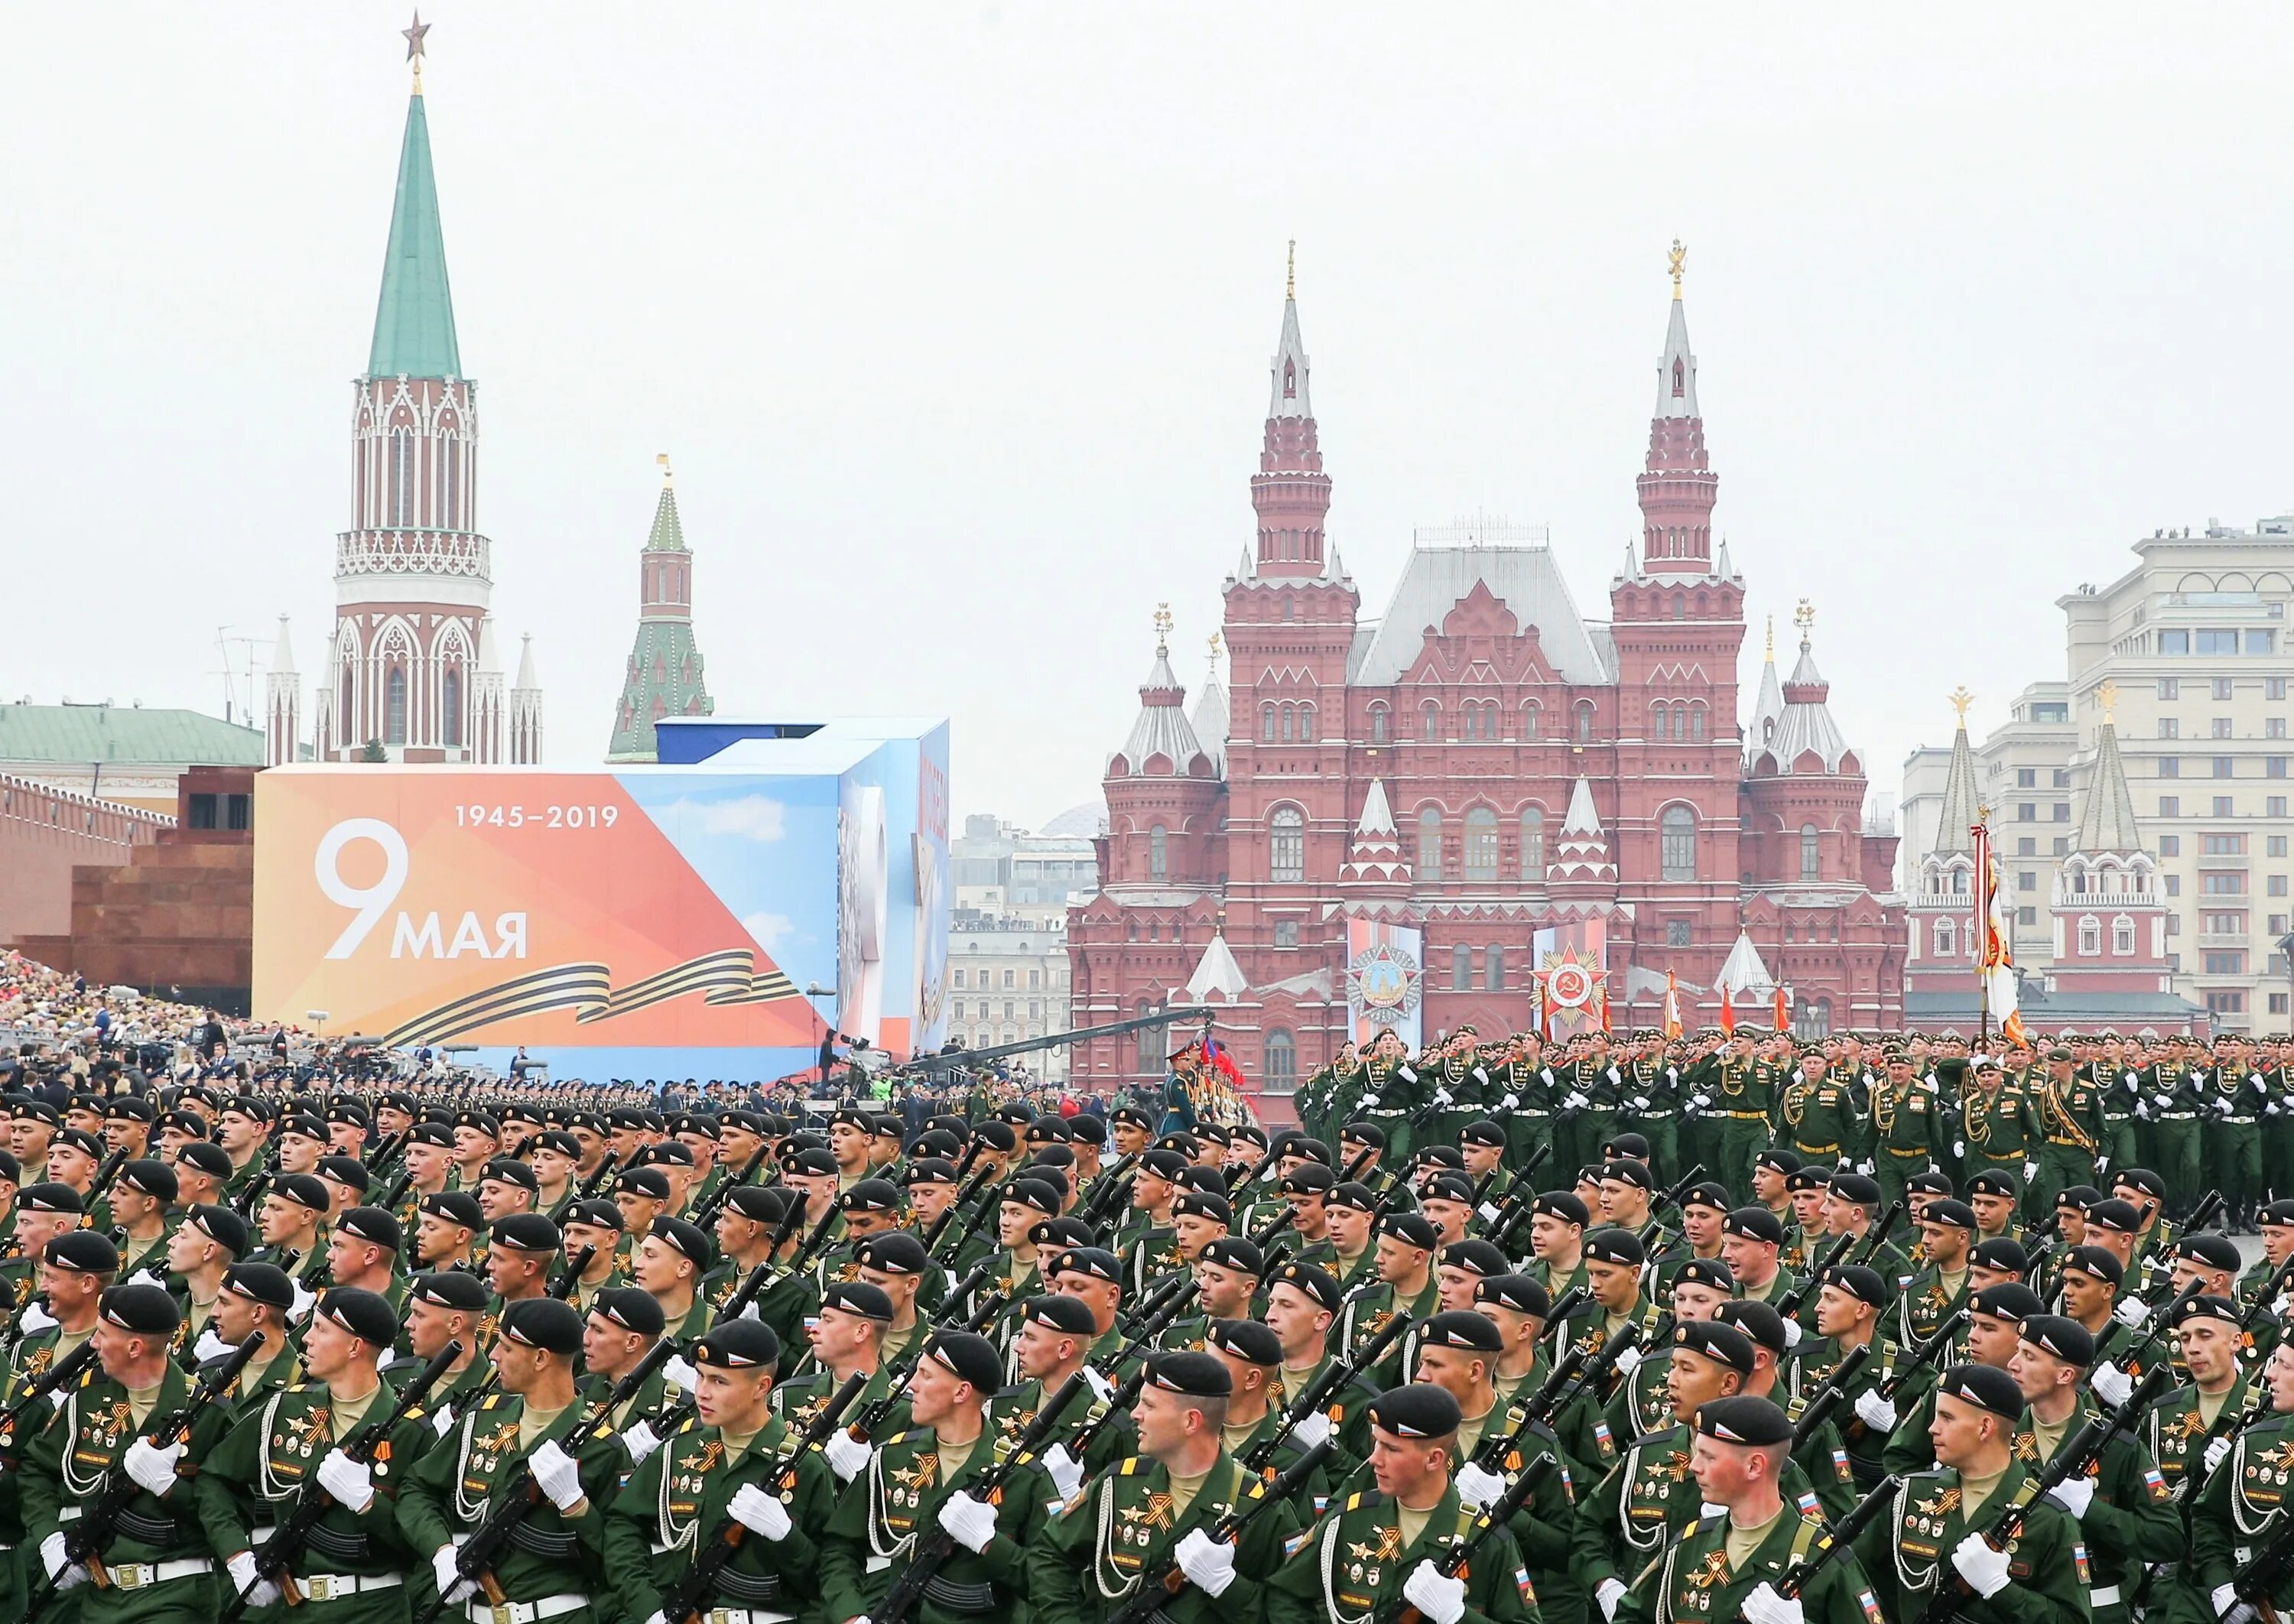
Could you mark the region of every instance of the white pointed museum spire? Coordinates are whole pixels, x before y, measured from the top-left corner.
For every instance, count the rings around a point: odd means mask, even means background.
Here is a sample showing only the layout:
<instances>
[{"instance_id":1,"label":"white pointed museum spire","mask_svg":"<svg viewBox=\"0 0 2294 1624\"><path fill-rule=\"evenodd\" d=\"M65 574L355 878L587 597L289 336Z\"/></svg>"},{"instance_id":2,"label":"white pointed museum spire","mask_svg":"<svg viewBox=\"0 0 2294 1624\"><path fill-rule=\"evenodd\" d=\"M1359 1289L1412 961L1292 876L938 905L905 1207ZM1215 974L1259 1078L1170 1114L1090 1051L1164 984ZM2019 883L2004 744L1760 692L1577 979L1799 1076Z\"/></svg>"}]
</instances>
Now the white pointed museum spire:
<instances>
[{"instance_id":1,"label":"white pointed museum spire","mask_svg":"<svg viewBox=\"0 0 2294 1624\"><path fill-rule=\"evenodd\" d=\"M1309 363L1300 332L1296 299L1295 240L1290 244L1286 279L1286 296L1277 353L1271 360L1271 400L1267 416L1271 418L1313 418L1309 390Z\"/></svg>"},{"instance_id":2,"label":"white pointed museum spire","mask_svg":"<svg viewBox=\"0 0 2294 1624\"><path fill-rule=\"evenodd\" d=\"M282 613L279 618L271 670L274 675L288 676L296 674L297 670L289 636L289 617Z\"/></svg>"},{"instance_id":3,"label":"white pointed museum spire","mask_svg":"<svg viewBox=\"0 0 2294 1624\"><path fill-rule=\"evenodd\" d=\"M1664 352L1659 361L1659 386L1654 416L1659 418L1701 418L1697 402L1696 379L1696 361L1689 344L1681 291L1686 256L1686 248L1676 240L1669 255L1673 292Z\"/></svg>"},{"instance_id":4,"label":"white pointed museum spire","mask_svg":"<svg viewBox=\"0 0 2294 1624\"><path fill-rule=\"evenodd\" d=\"M1188 1003L1198 1004L1208 1003L1214 993L1227 1003L1238 1001L1249 991L1249 981L1221 931L1214 934L1187 984Z\"/></svg>"},{"instance_id":5,"label":"white pointed museum spire","mask_svg":"<svg viewBox=\"0 0 2294 1624\"><path fill-rule=\"evenodd\" d=\"M1395 885L1406 882L1408 870L1383 780L1372 779L1351 838L1348 855L1340 870L1340 882L1352 886L1369 884Z\"/></svg>"},{"instance_id":6,"label":"white pointed museum spire","mask_svg":"<svg viewBox=\"0 0 2294 1624\"><path fill-rule=\"evenodd\" d=\"M1716 988L1733 1000L1736 995L1747 992L1764 992L1772 988L1775 984L1748 932L1741 930L1715 979Z\"/></svg>"}]
</instances>

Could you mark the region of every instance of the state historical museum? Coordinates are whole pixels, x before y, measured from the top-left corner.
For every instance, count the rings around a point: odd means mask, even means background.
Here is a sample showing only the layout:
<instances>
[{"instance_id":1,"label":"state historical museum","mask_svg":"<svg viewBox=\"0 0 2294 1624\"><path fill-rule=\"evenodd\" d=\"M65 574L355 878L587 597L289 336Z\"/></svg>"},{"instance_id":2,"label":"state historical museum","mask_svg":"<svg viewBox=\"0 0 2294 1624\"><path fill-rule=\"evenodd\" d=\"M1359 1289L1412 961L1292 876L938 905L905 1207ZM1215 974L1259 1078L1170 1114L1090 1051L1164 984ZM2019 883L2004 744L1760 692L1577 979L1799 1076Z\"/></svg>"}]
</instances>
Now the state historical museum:
<instances>
[{"instance_id":1,"label":"state historical museum","mask_svg":"<svg viewBox=\"0 0 2294 1624\"><path fill-rule=\"evenodd\" d=\"M1109 832L1097 841L1100 892L1070 914L1073 1026L1115 1021L1172 1002L1207 1004L1247 1073L1276 1090L1324 1063L1349 1036L1345 964L1349 919L1381 920L1423 931L1422 1022L1427 1042L1468 1022L1485 1038L1534 1025L1534 933L1599 920L1616 1028L1656 1025L1670 970L1690 1028L1717 1019L1715 980L1740 936L1790 996L1801 1032L1899 1027L1904 926L1891 883L1895 832L1864 828L1867 771L1832 718L1802 611L1797 664L1780 682L1771 650L1749 712L1738 699L1745 582L1712 530L1717 496L1686 324L1676 245L1672 296L1639 496L1643 532L1611 584L1607 621L1582 619L1549 547L1508 532L1421 532L1381 616L1370 621L1326 528L1334 487L1321 453L1294 290L1286 297L1258 470L1250 482L1257 537L1223 587L1231 693L1212 681L1192 711L1161 643L1140 690L1141 710L1104 775ZM1162 1074L1160 1037L1102 1039L1080 1048L1078 1075L1098 1085Z\"/></svg>"}]
</instances>

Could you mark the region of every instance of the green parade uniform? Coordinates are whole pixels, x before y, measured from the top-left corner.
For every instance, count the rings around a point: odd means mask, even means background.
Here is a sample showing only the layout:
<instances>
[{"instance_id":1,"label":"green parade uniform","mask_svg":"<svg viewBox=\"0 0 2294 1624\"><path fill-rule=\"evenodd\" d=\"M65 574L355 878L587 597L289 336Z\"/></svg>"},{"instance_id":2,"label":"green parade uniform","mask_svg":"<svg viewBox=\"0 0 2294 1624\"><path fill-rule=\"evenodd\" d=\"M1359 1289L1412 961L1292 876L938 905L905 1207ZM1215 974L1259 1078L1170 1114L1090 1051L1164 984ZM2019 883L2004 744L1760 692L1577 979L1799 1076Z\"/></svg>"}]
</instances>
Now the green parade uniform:
<instances>
[{"instance_id":1,"label":"green parade uniform","mask_svg":"<svg viewBox=\"0 0 2294 1624\"><path fill-rule=\"evenodd\" d=\"M1265 1500L1266 1482L1244 1470L1222 1449L1203 1479L1180 1483L1159 1461L1135 1456L1119 1462L1069 1498L1027 1547L1026 1563L1032 1624L1094 1624L1124 1605L1143 1583L1159 1582L1181 1539L1198 1528L1207 1532L1230 1511ZM1283 1544L1297 1527L1293 1506L1288 1503L1263 1506L1242 1529L1236 1545L1233 1579L1216 1599L1190 1584L1162 1602L1159 1612L1174 1624L1205 1624L1257 1617L1262 1577L1275 1571Z\"/></svg>"},{"instance_id":2,"label":"green parade uniform","mask_svg":"<svg viewBox=\"0 0 2294 1624\"><path fill-rule=\"evenodd\" d=\"M942 1470L945 1450L929 1427L893 1434L878 1446L860 1474L843 1490L821 1545L824 1617L842 1620L871 1613L899 1578L917 1539L939 1533L939 1510L953 1493L972 1490L995 1464L997 1441L984 1428L951 1472ZM908 1616L919 1624L954 1624L956 1620L997 1616L1024 1620L1025 1548L1039 1535L1053 1488L1038 1465L1024 1461L1006 1482L998 1504L997 1531L984 1550L976 1554L957 1545Z\"/></svg>"},{"instance_id":3,"label":"green parade uniform","mask_svg":"<svg viewBox=\"0 0 2294 1624\"><path fill-rule=\"evenodd\" d=\"M2194 1384L2186 1382L2173 1387L2157 1400L2138 1424L2148 1453L2170 1491L2186 1502L2191 1493L2184 1486L2185 1478L2200 1468L2209 1431L2222 1425L2224 1436L2235 1428L2235 1420L2225 1426L2224 1417L2242 1417L2255 1394L2248 1376L2242 1370L2236 1375L2220 1406L2202 1406L2200 1393Z\"/></svg>"},{"instance_id":4,"label":"green parade uniform","mask_svg":"<svg viewBox=\"0 0 2294 1624\"><path fill-rule=\"evenodd\" d=\"M2087 1600L2095 1624L2125 1624L2148 1563L2176 1561L2183 1551L2183 1532L2171 1490L2144 1446L2121 1432L2086 1469L2095 1490L2085 1515L2077 1520L2078 1533L2089 1558L2092 1583ZM2039 1440L2033 1416L2027 1410L2013 1439L2017 1458L2041 1470L2084 1425L2100 1413L2090 1392L2080 1390L2076 1407L2048 1448Z\"/></svg>"},{"instance_id":5,"label":"green parade uniform","mask_svg":"<svg viewBox=\"0 0 2294 1624\"><path fill-rule=\"evenodd\" d=\"M2201 1125L2207 1172L2225 1199L2225 1214L2231 1224L2244 1222L2262 1199L2265 1186L2260 1114L2271 1088L2260 1072L2246 1065L2222 1064L2216 1068L2208 1085L2208 1113Z\"/></svg>"},{"instance_id":6,"label":"green parade uniform","mask_svg":"<svg viewBox=\"0 0 2294 1624\"><path fill-rule=\"evenodd\" d=\"M1890 1206L1905 1198L1909 1179L1926 1171L1937 1161L1937 1145L1945 1133L1940 1125L1937 1093L1932 1085L1915 1076L1905 1079L1900 1087L1884 1077L1872 1092L1869 1103L1874 1144L1872 1158L1883 1203Z\"/></svg>"},{"instance_id":7,"label":"green parade uniform","mask_svg":"<svg viewBox=\"0 0 2294 1624\"><path fill-rule=\"evenodd\" d=\"M777 1467L799 1440L779 1418L771 1417L758 1433L736 1448L718 1429L688 1422L636 1467L605 1514L601 1533L603 1556L622 1620L643 1620L658 1612L703 1547L725 1527L733 1495L752 1484L779 1499L793 1524L786 1537L776 1543L745 1530L736 1552L699 1601L702 1607L806 1614L819 1596L821 1555L818 1540L832 1514L839 1484L818 1450L803 1451L793 1462L794 1483L784 1490Z\"/></svg>"},{"instance_id":8,"label":"green parade uniform","mask_svg":"<svg viewBox=\"0 0 2294 1624\"><path fill-rule=\"evenodd\" d=\"M1857 1541L1856 1555L1872 1580L1881 1618L1916 1621L1940 1586L1963 1590L1950 1555L1967 1535L1989 1529L2011 1505L2031 1498L2038 1484L2023 1463L2011 1458L2005 1473L1981 1507L1972 1514L1963 1500L1962 1474L1951 1467L1915 1474L1899 1488L1892 1511L1876 1519ZM2088 1618L2087 1559L2075 1523L2051 1501L2031 1506L2011 1551L2008 1585L1992 1598L1962 1594L1955 1615L1973 1624L2085 1624Z\"/></svg>"},{"instance_id":9,"label":"green parade uniform","mask_svg":"<svg viewBox=\"0 0 2294 1624\"><path fill-rule=\"evenodd\" d=\"M500 1495L523 1496L533 1482L526 1460L541 1441L561 1441L582 1421L588 1408L576 1401L547 1422L529 1441L525 1436L524 1401L516 1395L496 1392L476 1402L424 1456L399 1488L397 1515L402 1536L422 1560L482 1524ZM523 1518L496 1559L492 1572L508 1604L535 1610L528 1624L545 1617L582 1624L600 1624L612 1614L601 1556L603 1507L615 1497L627 1456L609 1425L600 1425L576 1458L587 1500L569 1517L543 1496ZM490 1611L483 1595L469 1604L472 1616L484 1620ZM421 1574L417 1602L430 1596L429 1574Z\"/></svg>"},{"instance_id":10,"label":"green parade uniform","mask_svg":"<svg viewBox=\"0 0 2294 1624\"><path fill-rule=\"evenodd\" d=\"M1375 1490L1351 1494L1332 1506L1319 1522L1286 1541L1284 1559L1265 1585L1265 1624L1333 1624L1375 1616L1398 1604L1410 1574L1420 1560L1436 1561L1472 1534L1480 1518L1459 1502L1454 1487L1445 1487L1442 1498L1418 1525L1415 1539L1405 1536L1404 1522L1419 1520ZM1468 1588L1461 1624L1535 1624L1541 1618L1535 1593L1509 1531L1491 1530L1460 1575Z\"/></svg>"},{"instance_id":11,"label":"green parade uniform","mask_svg":"<svg viewBox=\"0 0 2294 1624\"><path fill-rule=\"evenodd\" d=\"M1984 1171L2005 1174L2028 1199L2030 1179L2025 1165L2035 1161L2040 1136L2029 1093L2020 1078L2005 1075L1997 1092L1988 1094L1975 1084L1972 1071L1961 1086L1958 1107L1965 1172L1969 1179Z\"/></svg>"},{"instance_id":12,"label":"green parade uniform","mask_svg":"<svg viewBox=\"0 0 2294 1624\"><path fill-rule=\"evenodd\" d=\"M111 1582L76 1587L65 1613L83 1624L211 1624L227 1588L216 1553L239 1549L242 1542L228 1486L202 1471L191 1471L162 1499L138 1487L95 1552ZM27 1583L37 1583L43 1574L37 1550L50 1535L71 1527L102 1495L129 1444L183 1409L194 1391L192 1380L169 1360L149 1410L138 1420L129 1390L98 1369L69 1393L63 1407L25 1449L20 1475ZM182 1458L184 1465L205 1461L232 1423L229 1406L218 1404L194 1415Z\"/></svg>"},{"instance_id":13,"label":"green parade uniform","mask_svg":"<svg viewBox=\"0 0 2294 1624\"><path fill-rule=\"evenodd\" d=\"M1859 1160L1865 1128L1857 1109L1853 1092L1844 1081L1827 1073L1818 1079L1796 1073L1780 1092L1777 1107L1786 1144L1806 1165L1825 1170Z\"/></svg>"},{"instance_id":14,"label":"green parade uniform","mask_svg":"<svg viewBox=\"0 0 2294 1624\"><path fill-rule=\"evenodd\" d=\"M1398 1300L1394 1286L1377 1279L1352 1292L1329 1333L1328 1346L1332 1354L1351 1358L1386 1328L1397 1313L1414 1320L1422 1320L1438 1310L1438 1284L1429 1272L1428 1287L1413 1299ZM1403 1377L1403 1352L1398 1343L1389 1350L1379 1366L1362 1373L1386 1386Z\"/></svg>"},{"instance_id":15,"label":"green parade uniform","mask_svg":"<svg viewBox=\"0 0 2294 1624\"><path fill-rule=\"evenodd\" d=\"M1745 1597L1761 1583L1773 1587L1813 1547L1823 1531L1822 1522L1787 1501L1779 1514L1758 1533L1758 1540L1732 1557L1730 1541L1738 1539L1726 1514L1696 1520L1680 1539L1643 1569L1618 1605L1616 1624L1723 1624L1741 1618ZM1875 1624L1881 1616L1856 1555L1844 1550L1825 1563L1800 1596L1808 1624ZM1688 1498L1696 1499L1693 1482Z\"/></svg>"},{"instance_id":16,"label":"green parade uniform","mask_svg":"<svg viewBox=\"0 0 2294 1624\"><path fill-rule=\"evenodd\" d=\"M1855 1483L1860 1491L1875 1486L1884 1473L1881 1454L1889 1439L1871 1433L1854 1414L1855 1399L1894 1376L1903 1360L1903 1349L1893 1339L1875 1336L1871 1353L1845 1384L1838 1405L1831 1411L1832 1425L1837 1429ZM1807 1405L1837 1369L1844 1354L1834 1338L1804 1338L1780 1373L1780 1384L1787 1398L1787 1416L1797 1424Z\"/></svg>"},{"instance_id":17,"label":"green parade uniform","mask_svg":"<svg viewBox=\"0 0 2294 1624\"><path fill-rule=\"evenodd\" d=\"M403 1419L375 1452L370 1466L375 1499L364 1512L349 1511L316 1486L317 1464L354 1431L388 1416L397 1399L388 1385L378 1382L370 1399L344 1413L323 1383L297 1383L275 1388L257 1402L240 1406L238 1421L201 1468L234 1491L234 1504L248 1533L231 1550L260 1547L305 1493L321 1495L327 1507L287 1568L303 1598L297 1616L349 1624L386 1624L409 1617L408 1572L424 1559L407 1547L396 1527L395 1494L406 1469L426 1451L434 1436L420 1418ZM284 1609L273 1607L264 1616L276 1618Z\"/></svg>"},{"instance_id":18,"label":"green parade uniform","mask_svg":"<svg viewBox=\"0 0 2294 1624\"><path fill-rule=\"evenodd\" d=\"M1693 1070L1689 1085L1711 1141L1715 1180L1734 1191L1752 1189L1755 1158L1770 1147L1780 1078L1777 1068L1764 1060L1723 1053L1712 1056Z\"/></svg>"},{"instance_id":19,"label":"green parade uniform","mask_svg":"<svg viewBox=\"0 0 2294 1624\"><path fill-rule=\"evenodd\" d=\"M1357 1099L1356 1115L1382 1129L1387 1139L1382 1161L1398 1165L1407 1158L1414 1140L1410 1117L1420 1102L1417 1071L1406 1062L1377 1056L1364 1064L1362 1090Z\"/></svg>"},{"instance_id":20,"label":"green parade uniform","mask_svg":"<svg viewBox=\"0 0 2294 1624\"><path fill-rule=\"evenodd\" d=\"M1555 1183L1565 1186L1574 1179L1579 1168L1598 1161L1601 1146L1615 1133L1623 1103L1623 1073L1615 1056L1582 1055L1559 1068L1561 1108L1557 1119ZM1573 1097L1582 1097L1587 1103L1573 1107L1568 1103Z\"/></svg>"},{"instance_id":21,"label":"green parade uniform","mask_svg":"<svg viewBox=\"0 0 2294 1624\"><path fill-rule=\"evenodd\" d=\"M1903 1289L1895 1339L1908 1347L1925 1343L1945 1319L1965 1302L1968 1293L1968 1271L1961 1271L1956 1286L1946 1281L1939 1267L1930 1264L1913 1275Z\"/></svg>"},{"instance_id":22,"label":"green parade uniform","mask_svg":"<svg viewBox=\"0 0 2294 1624\"><path fill-rule=\"evenodd\" d=\"M2037 1178L2025 1203L2027 1214L2039 1217L2053 1212L2057 1195L2066 1188L2095 1181L2097 1159L2109 1138L2109 1128L2104 1117L2103 1091L2075 1069L2070 1080L2059 1083L2043 1071L2033 1076L2030 1095L2042 1136Z\"/></svg>"},{"instance_id":23,"label":"green parade uniform","mask_svg":"<svg viewBox=\"0 0 2294 1624\"><path fill-rule=\"evenodd\" d=\"M2160 1060L2148 1068L2137 1115L2149 1116L2152 1160L2147 1164L2160 1174L2168 1190L2184 1204L2194 1202L2206 1186L2201 1159L2201 1119L2213 1114L2208 1110L2208 1071L2180 1060Z\"/></svg>"},{"instance_id":24,"label":"green parade uniform","mask_svg":"<svg viewBox=\"0 0 2294 1624\"><path fill-rule=\"evenodd\" d=\"M1510 1168L1523 1167L1538 1149L1554 1143L1554 1106L1560 1094L1551 1068L1541 1065L1533 1068L1526 1060L1508 1060L1501 1068L1492 1068L1491 1092L1497 1115L1507 1129L1506 1165Z\"/></svg>"},{"instance_id":25,"label":"green parade uniform","mask_svg":"<svg viewBox=\"0 0 2294 1624\"><path fill-rule=\"evenodd\" d=\"M2261 1105L2260 1141L2266 1194L2274 1200L2294 1197L2294 1068L2274 1064L2263 1070L2266 1089Z\"/></svg>"},{"instance_id":26,"label":"green parade uniform","mask_svg":"<svg viewBox=\"0 0 2294 1624\"><path fill-rule=\"evenodd\" d=\"M2104 1132L2098 1146L2097 1175L2107 1179L2112 1171L2142 1165L2137 1133L2136 1104L2143 1098L2141 1076L2135 1068L2097 1060L2082 1068L2096 1088Z\"/></svg>"},{"instance_id":27,"label":"green parade uniform","mask_svg":"<svg viewBox=\"0 0 2294 1624\"><path fill-rule=\"evenodd\" d=\"M2211 1598L2217 1589L2230 1583L2239 1570L2282 1532L2288 1483L2294 1475L2294 1416L2274 1413L2260 1418L2236 1437L2220 1468L2209 1475L2192 1508L2189 1521L2191 1553L2187 1565L2176 1576L2177 1592L2168 1611L2176 1618L2211 1620L2217 1615ZM2294 1606L2294 1579L2274 1589L2267 1599L2283 1614Z\"/></svg>"}]
</instances>

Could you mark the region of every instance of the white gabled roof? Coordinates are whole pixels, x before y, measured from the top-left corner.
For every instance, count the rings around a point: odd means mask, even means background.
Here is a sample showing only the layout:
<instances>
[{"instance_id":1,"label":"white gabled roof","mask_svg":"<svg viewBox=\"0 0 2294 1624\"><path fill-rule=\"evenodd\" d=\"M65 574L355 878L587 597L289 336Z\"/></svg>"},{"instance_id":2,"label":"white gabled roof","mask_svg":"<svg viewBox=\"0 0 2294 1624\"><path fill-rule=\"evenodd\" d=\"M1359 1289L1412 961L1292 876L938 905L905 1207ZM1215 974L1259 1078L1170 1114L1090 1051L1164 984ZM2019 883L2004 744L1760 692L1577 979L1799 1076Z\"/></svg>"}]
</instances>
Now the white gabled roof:
<instances>
[{"instance_id":1,"label":"white gabled roof","mask_svg":"<svg viewBox=\"0 0 2294 1624\"><path fill-rule=\"evenodd\" d=\"M1776 985L1747 932L1741 930L1715 979L1716 987L1726 991L1731 998L1748 991L1765 991Z\"/></svg>"},{"instance_id":2,"label":"white gabled roof","mask_svg":"<svg viewBox=\"0 0 2294 1624\"><path fill-rule=\"evenodd\" d=\"M1249 982L1224 938L1223 932L1215 933L1185 987L1189 1003L1198 1004L1208 1003L1214 993L1226 1003L1234 1003L1249 992Z\"/></svg>"}]
</instances>

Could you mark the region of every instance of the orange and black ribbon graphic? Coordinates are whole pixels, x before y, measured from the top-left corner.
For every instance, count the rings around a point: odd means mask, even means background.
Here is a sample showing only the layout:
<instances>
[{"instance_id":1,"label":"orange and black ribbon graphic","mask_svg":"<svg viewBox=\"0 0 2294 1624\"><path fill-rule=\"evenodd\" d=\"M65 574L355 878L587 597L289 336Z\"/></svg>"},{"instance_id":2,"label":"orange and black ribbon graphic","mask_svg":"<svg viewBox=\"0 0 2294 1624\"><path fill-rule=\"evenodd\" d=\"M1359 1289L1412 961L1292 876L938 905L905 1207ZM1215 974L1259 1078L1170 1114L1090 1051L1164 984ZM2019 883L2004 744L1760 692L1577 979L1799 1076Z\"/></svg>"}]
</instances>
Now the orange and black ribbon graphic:
<instances>
[{"instance_id":1,"label":"orange and black ribbon graphic","mask_svg":"<svg viewBox=\"0 0 2294 1624\"><path fill-rule=\"evenodd\" d=\"M381 1040L389 1047L435 1044L496 1023L557 1010L572 1009L580 1023L604 1020L697 992L712 1006L766 1003L799 995L793 983L777 968L758 974L752 949L730 948L696 957L616 990L609 966L594 962L564 964L525 974L454 999L403 1022Z\"/></svg>"}]
</instances>

